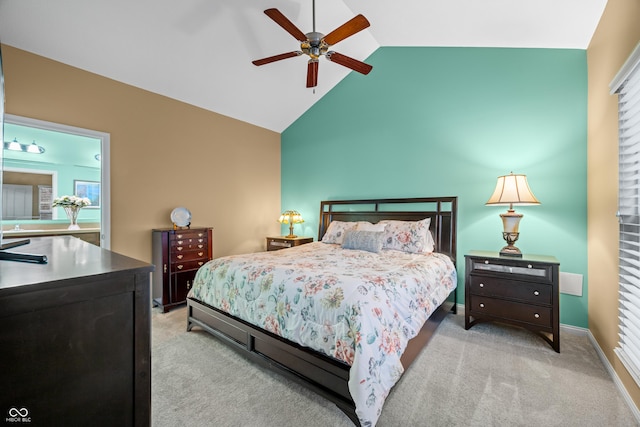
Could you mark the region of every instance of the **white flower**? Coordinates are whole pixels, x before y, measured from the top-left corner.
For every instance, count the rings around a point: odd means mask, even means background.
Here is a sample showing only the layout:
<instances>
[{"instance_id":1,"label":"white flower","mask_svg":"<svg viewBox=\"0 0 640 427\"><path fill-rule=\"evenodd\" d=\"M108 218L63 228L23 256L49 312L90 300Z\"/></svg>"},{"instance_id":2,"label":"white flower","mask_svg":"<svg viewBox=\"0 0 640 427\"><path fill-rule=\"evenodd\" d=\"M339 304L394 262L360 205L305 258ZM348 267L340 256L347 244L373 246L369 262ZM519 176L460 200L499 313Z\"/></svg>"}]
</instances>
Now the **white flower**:
<instances>
[{"instance_id":1,"label":"white flower","mask_svg":"<svg viewBox=\"0 0 640 427\"><path fill-rule=\"evenodd\" d=\"M87 198L83 198L72 195L73 196L64 195L53 200L52 207L58 207L56 206L65 207L65 206L72 207L83 208L83 207L91 205L91 201Z\"/></svg>"}]
</instances>

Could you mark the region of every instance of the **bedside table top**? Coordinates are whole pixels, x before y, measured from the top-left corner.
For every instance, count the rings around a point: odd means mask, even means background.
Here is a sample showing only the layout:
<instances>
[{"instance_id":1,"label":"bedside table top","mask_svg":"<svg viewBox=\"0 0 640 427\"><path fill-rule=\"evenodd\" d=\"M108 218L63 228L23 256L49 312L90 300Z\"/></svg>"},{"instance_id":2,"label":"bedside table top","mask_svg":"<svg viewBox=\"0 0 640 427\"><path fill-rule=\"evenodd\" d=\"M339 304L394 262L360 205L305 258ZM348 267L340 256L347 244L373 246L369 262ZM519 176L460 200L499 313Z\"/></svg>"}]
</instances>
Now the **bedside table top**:
<instances>
[{"instance_id":1,"label":"bedside table top","mask_svg":"<svg viewBox=\"0 0 640 427\"><path fill-rule=\"evenodd\" d=\"M278 239L294 241L304 240L313 239L313 237L307 236L298 236L290 238L291 237L283 236L268 236L267 239Z\"/></svg>"},{"instance_id":2,"label":"bedside table top","mask_svg":"<svg viewBox=\"0 0 640 427\"><path fill-rule=\"evenodd\" d=\"M469 256L476 257L490 258L499 260L518 261L543 262L548 263L559 264L559 260L552 256L531 254L524 253L522 257L500 256L499 252L495 251L486 251L472 250L465 254L465 257Z\"/></svg>"}]
</instances>

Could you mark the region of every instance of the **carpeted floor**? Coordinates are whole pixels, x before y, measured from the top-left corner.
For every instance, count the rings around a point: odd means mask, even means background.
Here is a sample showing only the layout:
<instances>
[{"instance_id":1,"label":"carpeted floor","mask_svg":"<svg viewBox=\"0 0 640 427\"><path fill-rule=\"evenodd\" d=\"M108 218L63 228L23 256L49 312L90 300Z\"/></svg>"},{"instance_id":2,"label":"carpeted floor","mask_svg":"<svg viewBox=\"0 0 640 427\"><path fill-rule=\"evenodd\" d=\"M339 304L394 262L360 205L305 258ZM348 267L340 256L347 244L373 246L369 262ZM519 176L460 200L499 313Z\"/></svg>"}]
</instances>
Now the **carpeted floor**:
<instances>
[{"instance_id":1,"label":"carpeted floor","mask_svg":"<svg viewBox=\"0 0 640 427\"><path fill-rule=\"evenodd\" d=\"M606 371L586 336L561 332L561 353L557 354L541 339L530 332L509 326L489 323L477 325L468 331L464 330L463 316L449 315L440 326L435 336L389 395L377 427L404 426L637 426L636 420ZM200 426L240 427L329 426L352 426L350 420L332 404L302 387L247 361L200 329L186 332L186 309L180 308L164 314L154 309L152 315L152 423L153 427Z\"/></svg>"}]
</instances>

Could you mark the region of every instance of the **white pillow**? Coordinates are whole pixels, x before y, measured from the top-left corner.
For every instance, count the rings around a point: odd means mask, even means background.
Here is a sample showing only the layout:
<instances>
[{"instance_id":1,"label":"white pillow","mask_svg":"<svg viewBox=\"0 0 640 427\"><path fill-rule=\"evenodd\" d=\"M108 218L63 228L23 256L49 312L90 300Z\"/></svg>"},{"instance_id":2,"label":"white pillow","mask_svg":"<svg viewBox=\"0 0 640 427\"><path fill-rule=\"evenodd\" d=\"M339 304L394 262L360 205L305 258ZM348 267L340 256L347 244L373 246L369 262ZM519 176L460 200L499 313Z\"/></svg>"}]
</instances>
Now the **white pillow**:
<instances>
[{"instance_id":1,"label":"white pillow","mask_svg":"<svg viewBox=\"0 0 640 427\"><path fill-rule=\"evenodd\" d=\"M355 229L358 224L357 222L332 221L330 224L321 241L324 243L337 244L342 244L343 242L345 232L352 229Z\"/></svg>"},{"instance_id":2,"label":"white pillow","mask_svg":"<svg viewBox=\"0 0 640 427\"><path fill-rule=\"evenodd\" d=\"M384 220L379 222L386 225L383 249L392 249L412 253L429 253L433 252L435 245L433 238L429 229L430 225L430 217L419 221L408 221Z\"/></svg>"},{"instance_id":3,"label":"white pillow","mask_svg":"<svg viewBox=\"0 0 640 427\"><path fill-rule=\"evenodd\" d=\"M386 225L386 224L381 223L373 224L369 222L363 221L357 223L357 225L356 230L360 231L364 231L381 232L385 231Z\"/></svg>"}]
</instances>

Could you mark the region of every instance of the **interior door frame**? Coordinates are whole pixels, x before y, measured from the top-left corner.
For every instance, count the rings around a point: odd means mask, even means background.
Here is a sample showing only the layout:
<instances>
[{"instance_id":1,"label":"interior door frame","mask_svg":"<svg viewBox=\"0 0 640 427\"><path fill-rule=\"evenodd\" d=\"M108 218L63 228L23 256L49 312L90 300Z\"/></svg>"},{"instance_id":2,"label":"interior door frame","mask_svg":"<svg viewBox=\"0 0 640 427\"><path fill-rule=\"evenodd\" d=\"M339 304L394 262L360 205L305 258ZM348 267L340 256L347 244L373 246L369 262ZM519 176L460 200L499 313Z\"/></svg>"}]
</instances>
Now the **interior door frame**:
<instances>
[{"instance_id":1,"label":"interior door frame","mask_svg":"<svg viewBox=\"0 0 640 427\"><path fill-rule=\"evenodd\" d=\"M67 125L30 118L9 114L4 114L4 122L34 128L71 134L90 138L99 139L101 143L100 157L101 167L101 185L100 234L101 248L110 249L110 148L110 134L105 132L98 131Z\"/></svg>"}]
</instances>

